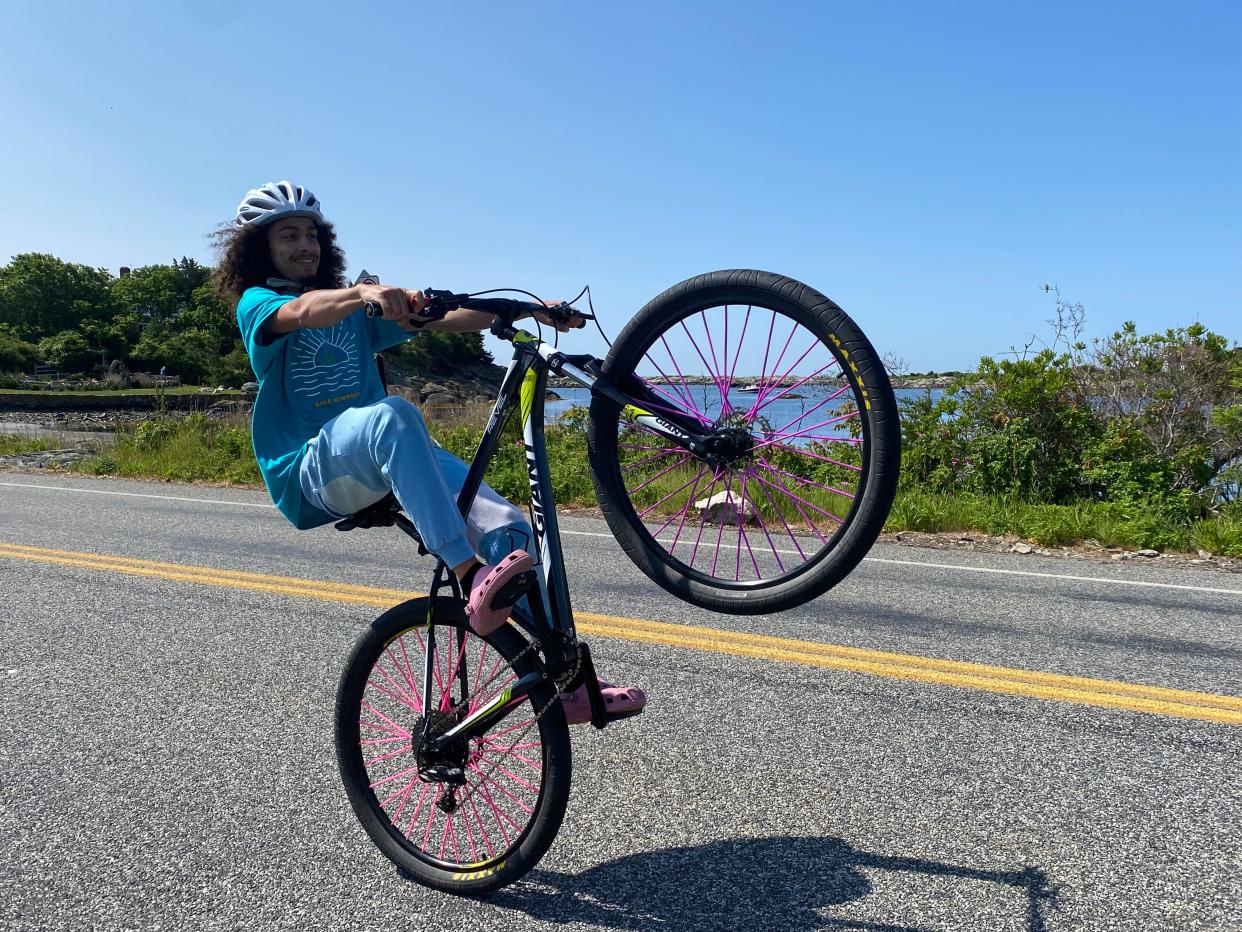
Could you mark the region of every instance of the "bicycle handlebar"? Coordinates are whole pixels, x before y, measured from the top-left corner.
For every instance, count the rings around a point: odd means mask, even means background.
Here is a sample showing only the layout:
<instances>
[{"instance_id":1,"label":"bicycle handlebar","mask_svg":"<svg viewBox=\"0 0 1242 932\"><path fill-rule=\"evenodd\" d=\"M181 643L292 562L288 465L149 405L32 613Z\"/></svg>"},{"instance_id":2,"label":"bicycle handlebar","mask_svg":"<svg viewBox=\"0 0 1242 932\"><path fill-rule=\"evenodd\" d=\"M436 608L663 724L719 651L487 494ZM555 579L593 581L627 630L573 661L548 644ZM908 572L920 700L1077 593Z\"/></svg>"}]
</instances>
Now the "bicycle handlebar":
<instances>
[{"instance_id":1,"label":"bicycle handlebar","mask_svg":"<svg viewBox=\"0 0 1242 932\"><path fill-rule=\"evenodd\" d=\"M426 304L418 316L424 322L442 319L449 311L460 308L494 314L510 325L519 315L541 312L549 315L553 320L566 322L575 315L588 320L591 315L564 304L549 306L539 303L507 298L487 298L455 293L446 290L426 289L424 293L427 299ZM363 307L367 317L382 316L382 307L374 302L366 302Z\"/></svg>"}]
</instances>

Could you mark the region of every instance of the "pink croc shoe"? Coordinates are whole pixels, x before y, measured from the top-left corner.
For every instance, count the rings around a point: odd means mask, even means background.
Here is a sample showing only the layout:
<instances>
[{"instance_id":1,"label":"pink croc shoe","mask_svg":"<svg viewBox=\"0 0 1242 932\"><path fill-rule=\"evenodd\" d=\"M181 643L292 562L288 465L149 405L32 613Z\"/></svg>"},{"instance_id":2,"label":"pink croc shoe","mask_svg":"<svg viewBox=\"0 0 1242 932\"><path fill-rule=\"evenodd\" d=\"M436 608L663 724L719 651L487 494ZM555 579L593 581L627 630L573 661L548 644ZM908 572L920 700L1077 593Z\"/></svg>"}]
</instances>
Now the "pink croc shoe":
<instances>
[{"instance_id":1,"label":"pink croc shoe","mask_svg":"<svg viewBox=\"0 0 1242 932\"><path fill-rule=\"evenodd\" d=\"M515 551L506 556L493 566L482 566L477 569L467 594L466 616L471 629L480 635L490 634L506 622L513 605L535 585L532 557L525 551Z\"/></svg>"},{"instance_id":2,"label":"pink croc shoe","mask_svg":"<svg viewBox=\"0 0 1242 932\"><path fill-rule=\"evenodd\" d=\"M638 687L617 687L600 679L599 683L605 704L606 713L609 718L620 718L638 714L646 705L646 694ZM561 697L568 724L573 725L590 723L591 719L590 703L585 685Z\"/></svg>"}]
</instances>

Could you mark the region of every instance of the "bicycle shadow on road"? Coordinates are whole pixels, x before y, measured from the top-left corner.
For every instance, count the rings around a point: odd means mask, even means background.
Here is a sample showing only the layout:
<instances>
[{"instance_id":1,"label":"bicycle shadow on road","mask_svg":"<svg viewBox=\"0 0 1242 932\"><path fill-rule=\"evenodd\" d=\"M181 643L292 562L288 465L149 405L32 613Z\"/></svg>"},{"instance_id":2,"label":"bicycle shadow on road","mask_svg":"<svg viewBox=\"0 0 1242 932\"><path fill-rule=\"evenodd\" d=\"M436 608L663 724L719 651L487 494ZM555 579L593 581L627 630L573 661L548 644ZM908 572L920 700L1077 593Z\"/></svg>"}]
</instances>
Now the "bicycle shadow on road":
<instances>
[{"instance_id":1,"label":"bicycle shadow on road","mask_svg":"<svg viewBox=\"0 0 1242 932\"><path fill-rule=\"evenodd\" d=\"M560 923L586 923L622 930L660 929L664 932L701 932L708 929L762 928L766 930L846 929L879 932L920 932L921 926L829 918L820 910L864 899L872 892L872 884L863 870L869 868L961 880L991 882L1019 891L1025 899L1025 932L1045 932L1044 908L1055 898L1045 873L1035 867L1007 871L970 868L923 859L869 854L835 838L779 837L743 840L661 850L622 857L574 875L536 869L522 882L485 898L496 905L519 910L538 920ZM921 912L917 899L908 906L910 920L917 923ZM953 924L960 929L972 927L972 916L962 914Z\"/></svg>"}]
</instances>

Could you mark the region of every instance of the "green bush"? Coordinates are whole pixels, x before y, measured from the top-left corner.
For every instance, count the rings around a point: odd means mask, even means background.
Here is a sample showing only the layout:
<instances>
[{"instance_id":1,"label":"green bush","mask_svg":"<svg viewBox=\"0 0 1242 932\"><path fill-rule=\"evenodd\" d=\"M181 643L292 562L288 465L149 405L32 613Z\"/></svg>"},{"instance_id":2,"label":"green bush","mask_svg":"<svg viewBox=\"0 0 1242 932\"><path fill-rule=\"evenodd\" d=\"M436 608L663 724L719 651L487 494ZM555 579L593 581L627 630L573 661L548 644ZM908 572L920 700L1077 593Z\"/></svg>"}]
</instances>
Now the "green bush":
<instances>
[{"instance_id":1,"label":"green bush","mask_svg":"<svg viewBox=\"0 0 1242 932\"><path fill-rule=\"evenodd\" d=\"M1224 516L1201 521L1192 528L1190 538L1195 547L1212 553L1242 558L1242 518Z\"/></svg>"},{"instance_id":2,"label":"green bush","mask_svg":"<svg viewBox=\"0 0 1242 932\"><path fill-rule=\"evenodd\" d=\"M30 371L38 361L39 355L37 346L20 339L6 329L0 328L0 373L5 373L23 371Z\"/></svg>"},{"instance_id":3,"label":"green bush","mask_svg":"<svg viewBox=\"0 0 1242 932\"><path fill-rule=\"evenodd\" d=\"M162 326L151 326L144 334L131 354L131 361L135 367L154 372L165 366L169 374L179 376L184 384L198 384L220 364L213 335L202 331L192 330L174 334Z\"/></svg>"},{"instance_id":4,"label":"green bush","mask_svg":"<svg viewBox=\"0 0 1242 932\"><path fill-rule=\"evenodd\" d=\"M144 451L158 450L174 435L174 428L171 423L161 420L143 420L137 424L132 435L132 443L138 449Z\"/></svg>"},{"instance_id":5,"label":"green bush","mask_svg":"<svg viewBox=\"0 0 1242 932\"><path fill-rule=\"evenodd\" d=\"M402 368L430 375L448 375L463 366L492 362L492 356L484 349L482 333L452 333L424 330L417 337L386 352L394 358Z\"/></svg>"},{"instance_id":6,"label":"green bush","mask_svg":"<svg viewBox=\"0 0 1242 932\"><path fill-rule=\"evenodd\" d=\"M0 456L9 456L32 452L39 452L52 449L52 442L45 438L41 438L12 435L0 434Z\"/></svg>"},{"instance_id":7,"label":"green bush","mask_svg":"<svg viewBox=\"0 0 1242 932\"><path fill-rule=\"evenodd\" d=\"M230 351L214 362L209 371L211 384L224 386L230 388L238 388L255 378L248 355L241 341L235 340Z\"/></svg>"},{"instance_id":8,"label":"green bush","mask_svg":"<svg viewBox=\"0 0 1242 932\"><path fill-rule=\"evenodd\" d=\"M1129 323L1108 339L1095 341L1090 353L1080 342L1061 354L1050 350L1012 360L982 359L977 369L958 377L943 397L933 400L930 392L902 402L903 489L982 496L1033 505L1071 505L1080 501L1124 506L1108 518L1105 536L1157 545L1187 546L1187 528L1219 503L1235 500L1242 491L1242 351L1198 325L1144 337ZM1060 514L1032 527L1034 539L1049 541L1074 538L1073 523ZM940 521L933 514L910 515L923 525Z\"/></svg>"},{"instance_id":9,"label":"green bush","mask_svg":"<svg viewBox=\"0 0 1242 932\"><path fill-rule=\"evenodd\" d=\"M177 421L156 418L141 421L131 430L118 433L115 447L106 453L89 459L82 467L89 472L184 481L218 481L260 485L262 480L252 451L249 428L226 425L195 413Z\"/></svg>"},{"instance_id":10,"label":"green bush","mask_svg":"<svg viewBox=\"0 0 1242 932\"><path fill-rule=\"evenodd\" d=\"M46 364L62 371L77 372L87 368L98 359L98 355L82 334L74 330L65 330L39 341L38 353Z\"/></svg>"}]
</instances>

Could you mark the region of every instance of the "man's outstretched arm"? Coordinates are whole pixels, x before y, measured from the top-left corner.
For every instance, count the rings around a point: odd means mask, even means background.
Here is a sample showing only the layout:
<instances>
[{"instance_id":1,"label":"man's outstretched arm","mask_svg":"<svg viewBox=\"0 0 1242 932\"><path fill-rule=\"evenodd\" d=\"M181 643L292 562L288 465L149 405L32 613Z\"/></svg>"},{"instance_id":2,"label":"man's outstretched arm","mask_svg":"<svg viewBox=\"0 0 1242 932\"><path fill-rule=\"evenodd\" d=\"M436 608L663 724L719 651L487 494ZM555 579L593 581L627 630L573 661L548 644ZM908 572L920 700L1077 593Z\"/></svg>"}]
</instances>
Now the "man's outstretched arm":
<instances>
[{"instance_id":1,"label":"man's outstretched arm","mask_svg":"<svg viewBox=\"0 0 1242 932\"><path fill-rule=\"evenodd\" d=\"M299 329L324 328L330 327L344 319L368 302L379 304L385 319L393 320L407 329L414 329L408 319L419 312L427 302L421 291L412 291L385 285L360 284L341 289L321 289L308 292L284 304L267 320L266 327L274 334L289 333Z\"/></svg>"}]
</instances>

